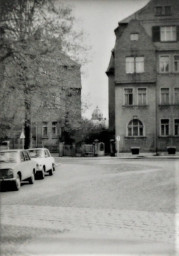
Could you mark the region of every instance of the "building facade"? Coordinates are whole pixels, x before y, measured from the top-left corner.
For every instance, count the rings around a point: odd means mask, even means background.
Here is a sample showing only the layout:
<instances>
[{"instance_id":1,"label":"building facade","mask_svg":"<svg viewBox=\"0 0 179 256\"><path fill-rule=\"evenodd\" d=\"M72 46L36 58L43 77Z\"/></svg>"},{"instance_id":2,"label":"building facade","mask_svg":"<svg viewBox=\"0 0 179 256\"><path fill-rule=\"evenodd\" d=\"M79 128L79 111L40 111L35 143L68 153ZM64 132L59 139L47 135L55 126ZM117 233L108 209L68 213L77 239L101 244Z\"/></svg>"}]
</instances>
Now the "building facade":
<instances>
[{"instance_id":1,"label":"building facade","mask_svg":"<svg viewBox=\"0 0 179 256\"><path fill-rule=\"evenodd\" d=\"M120 136L120 144L119 148L120 152L124 151L129 151L131 147L136 146L140 147L142 151L163 151L169 146L176 146L179 151L179 0L151 0L147 5L129 17L121 21L115 30L116 40L115 46L112 51L111 58L107 72L109 83L109 128L114 131L116 136Z\"/></svg>"}]
</instances>

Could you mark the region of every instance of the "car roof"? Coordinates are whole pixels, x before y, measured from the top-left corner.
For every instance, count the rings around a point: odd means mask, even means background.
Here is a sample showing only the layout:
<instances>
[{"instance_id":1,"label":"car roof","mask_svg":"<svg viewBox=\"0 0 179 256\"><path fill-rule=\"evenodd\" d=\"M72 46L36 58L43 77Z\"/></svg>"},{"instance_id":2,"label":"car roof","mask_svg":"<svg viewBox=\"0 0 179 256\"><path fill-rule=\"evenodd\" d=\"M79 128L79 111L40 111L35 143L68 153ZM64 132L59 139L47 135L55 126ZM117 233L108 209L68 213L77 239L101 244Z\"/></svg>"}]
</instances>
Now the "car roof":
<instances>
[{"instance_id":1,"label":"car roof","mask_svg":"<svg viewBox=\"0 0 179 256\"><path fill-rule=\"evenodd\" d=\"M8 149L4 150L0 150L0 152L16 152L27 151L24 149Z\"/></svg>"}]
</instances>

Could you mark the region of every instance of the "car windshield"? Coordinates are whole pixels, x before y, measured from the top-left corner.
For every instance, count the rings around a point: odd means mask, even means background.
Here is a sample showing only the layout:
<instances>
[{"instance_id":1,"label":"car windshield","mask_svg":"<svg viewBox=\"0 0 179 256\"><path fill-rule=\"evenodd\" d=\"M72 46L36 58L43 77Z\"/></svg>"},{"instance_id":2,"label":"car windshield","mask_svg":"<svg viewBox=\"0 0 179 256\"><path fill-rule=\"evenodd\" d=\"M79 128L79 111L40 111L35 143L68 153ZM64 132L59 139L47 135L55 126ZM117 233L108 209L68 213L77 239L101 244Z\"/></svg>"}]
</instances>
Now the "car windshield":
<instances>
[{"instance_id":1,"label":"car windshield","mask_svg":"<svg viewBox=\"0 0 179 256\"><path fill-rule=\"evenodd\" d=\"M4 162L8 163L12 162L10 163L17 163L18 161L18 152L16 151L8 151L6 152L0 152L0 162Z\"/></svg>"},{"instance_id":2,"label":"car windshield","mask_svg":"<svg viewBox=\"0 0 179 256\"><path fill-rule=\"evenodd\" d=\"M34 150L30 150L28 151L31 158L43 158L44 157L44 153L43 150L35 149Z\"/></svg>"}]
</instances>

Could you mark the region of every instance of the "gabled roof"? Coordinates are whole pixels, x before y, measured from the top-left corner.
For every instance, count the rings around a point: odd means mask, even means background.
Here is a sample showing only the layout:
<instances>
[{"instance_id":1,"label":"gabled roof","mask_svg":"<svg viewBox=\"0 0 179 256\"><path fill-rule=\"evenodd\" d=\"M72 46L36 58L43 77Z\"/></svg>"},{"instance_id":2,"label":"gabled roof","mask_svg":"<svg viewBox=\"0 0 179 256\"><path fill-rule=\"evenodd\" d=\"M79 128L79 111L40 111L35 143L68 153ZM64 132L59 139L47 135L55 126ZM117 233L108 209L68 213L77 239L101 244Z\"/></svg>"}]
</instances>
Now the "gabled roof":
<instances>
[{"instance_id":1,"label":"gabled roof","mask_svg":"<svg viewBox=\"0 0 179 256\"><path fill-rule=\"evenodd\" d=\"M149 0L149 2L143 7L131 15L120 21L119 24L122 23L129 23L131 20L138 19L138 14L145 9L149 7L147 6L150 5L153 0Z\"/></svg>"},{"instance_id":2,"label":"gabled roof","mask_svg":"<svg viewBox=\"0 0 179 256\"><path fill-rule=\"evenodd\" d=\"M45 54L42 58L47 61L53 62L60 66L73 66L80 67L80 65L63 52L59 50L54 50L56 51L51 52L46 55Z\"/></svg>"},{"instance_id":3,"label":"gabled roof","mask_svg":"<svg viewBox=\"0 0 179 256\"><path fill-rule=\"evenodd\" d=\"M109 65L106 72L107 75L115 73L114 72L114 51L113 49L110 60Z\"/></svg>"}]
</instances>

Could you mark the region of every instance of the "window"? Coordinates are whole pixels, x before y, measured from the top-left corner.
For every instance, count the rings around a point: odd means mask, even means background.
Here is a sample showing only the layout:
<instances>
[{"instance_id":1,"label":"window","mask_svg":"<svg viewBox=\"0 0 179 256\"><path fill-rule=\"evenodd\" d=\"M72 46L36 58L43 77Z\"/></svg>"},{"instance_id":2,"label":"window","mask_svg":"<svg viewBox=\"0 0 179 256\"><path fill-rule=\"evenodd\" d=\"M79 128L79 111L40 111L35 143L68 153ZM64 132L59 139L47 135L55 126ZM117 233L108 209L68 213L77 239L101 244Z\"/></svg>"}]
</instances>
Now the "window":
<instances>
[{"instance_id":1,"label":"window","mask_svg":"<svg viewBox=\"0 0 179 256\"><path fill-rule=\"evenodd\" d=\"M130 40L133 41L138 41L139 37L139 34L137 33L134 33L130 34Z\"/></svg>"},{"instance_id":2,"label":"window","mask_svg":"<svg viewBox=\"0 0 179 256\"><path fill-rule=\"evenodd\" d=\"M179 88L174 88L174 102L175 104L179 104Z\"/></svg>"},{"instance_id":3,"label":"window","mask_svg":"<svg viewBox=\"0 0 179 256\"><path fill-rule=\"evenodd\" d=\"M134 73L134 57L126 57L126 73Z\"/></svg>"},{"instance_id":4,"label":"window","mask_svg":"<svg viewBox=\"0 0 179 256\"><path fill-rule=\"evenodd\" d=\"M174 134L175 136L179 136L179 119L175 119L174 124Z\"/></svg>"},{"instance_id":5,"label":"window","mask_svg":"<svg viewBox=\"0 0 179 256\"><path fill-rule=\"evenodd\" d=\"M179 55L175 55L174 58L174 72L179 72Z\"/></svg>"},{"instance_id":6,"label":"window","mask_svg":"<svg viewBox=\"0 0 179 256\"><path fill-rule=\"evenodd\" d=\"M136 57L136 73L143 73L144 71L144 57Z\"/></svg>"},{"instance_id":7,"label":"window","mask_svg":"<svg viewBox=\"0 0 179 256\"><path fill-rule=\"evenodd\" d=\"M133 105L133 89L124 89L124 92L125 96L124 94L125 100L125 105Z\"/></svg>"},{"instance_id":8,"label":"window","mask_svg":"<svg viewBox=\"0 0 179 256\"><path fill-rule=\"evenodd\" d=\"M163 105L168 104L169 104L169 88L161 88L161 104L165 104Z\"/></svg>"},{"instance_id":9,"label":"window","mask_svg":"<svg viewBox=\"0 0 179 256\"><path fill-rule=\"evenodd\" d=\"M45 155L46 159L48 157L50 157L50 155L48 151L49 150L45 150Z\"/></svg>"},{"instance_id":10,"label":"window","mask_svg":"<svg viewBox=\"0 0 179 256\"><path fill-rule=\"evenodd\" d=\"M167 16L171 15L171 6L158 6L156 7L155 8L155 14L156 16L160 16L164 15Z\"/></svg>"},{"instance_id":11,"label":"window","mask_svg":"<svg viewBox=\"0 0 179 256\"><path fill-rule=\"evenodd\" d=\"M179 40L178 36L179 26L156 26L152 27L152 33L153 41L156 42L170 42L174 41Z\"/></svg>"},{"instance_id":12,"label":"window","mask_svg":"<svg viewBox=\"0 0 179 256\"><path fill-rule=\"evenodd\" d=\"M42 135L43 137L47 137L48 135L48 122L43 122L42 129Z\"/></svg>"},{"instance_id":13,"label":"window","mask_svg":"<svg viewBox=\"0 0 179 256\"><path fill-rule=\"evenodd\" d=\"M52 122L52 136L56 136L57 134L57 122Z\"/></svg>"},{"instance_id":14,"label":"window","mask_svg":"<svg viewBox=\"0 0 179 256\"><path fill-rule=\"evenodd\" d=\"M162 6L159 6L155 7L155 15L158 16L162 15L162 8L163 10Z\"/></svg>"},{"instance_id":15,"label":"window","mask_svg":"<svg viewBox=\"0 0 179 256\"><path fill-rule=\"evenodd\" d=\"M161 122L161 136L168 136L169 134L169 120L167 119L162 119Z\"/></svg>"},{"instance_id":16,"label":"window","mask_svg":"<svg viewBox=\"0 0 179 256\"><path fill-rule=\"evenodd\" d=\"M138 88L138 105L146 105L147 104L146 99L146 88Z\"/></svg>"},{"instance_id":17,"label":"window","mask_svg":"<svg viewBox=\"0 0 179 256\"><path fill-rule=\"evenodd\" d=\"M24 156L25 160L25 161L29 161L30 159L29 154L25 151L23 151Z\"/></svg>"},{"instance_id":18,"label":"window","mask_svg":"<svg viewBox=\"0 0 179 256\"><path fill-rule=\"evenodd\" d=\"M159 67L160 73L168 73L169 71L169 63L170 65L169 60L169 56L160 56L159 61Z\"/></svg>"},{"instance_id":19,"label":"window","mask_svg":"<svg viewBox=\"0 0 179 256\"><path fill-rule=\"evenodd\" d=\"M143 132L144 128L143 130L143 125L141 121L137 119L134 119L130 121L128 125L128 136L143 136Z\"/></svg>"},{"instance_id":20,"label":"window","mask_svg":"<svg viewBox=\"0 0 179 256\"><path fill-rule=\"evenodd\" d=\"M167 16L171 15L171 6L166 6L165 5L164 10L165 15L169 15Z\"/></svg>"},{"instance_id":21,"label":"window","mask_svg":"<svg viewBox=\"0 0 179 256\"><path fill-rule=\"evenodd\" d=\"M176 26L164 26L166 27L161 27L160 30L160 40L163 41L176 41Z\"/></svg>"},{"instance_id":22,"label":"window","mask_svg":"<svg viewBox=\"0 0 179 256\"><path fill-rule=\"evenodd\" d=\"M144 71L144 57L126 57L126 73L130 74L135 73L143 73Z\"/></svg>"},{"instance_id":23,"label":"window","mask_svg":"<svg viewBox=\"0 0 179 256\"><path fill-rule=\"evenodd\" d=\"M24 155L23 152L20 152L20 158L21 162L25 161Z\"/></svg>"}]
</instances>

